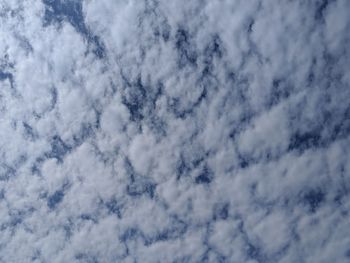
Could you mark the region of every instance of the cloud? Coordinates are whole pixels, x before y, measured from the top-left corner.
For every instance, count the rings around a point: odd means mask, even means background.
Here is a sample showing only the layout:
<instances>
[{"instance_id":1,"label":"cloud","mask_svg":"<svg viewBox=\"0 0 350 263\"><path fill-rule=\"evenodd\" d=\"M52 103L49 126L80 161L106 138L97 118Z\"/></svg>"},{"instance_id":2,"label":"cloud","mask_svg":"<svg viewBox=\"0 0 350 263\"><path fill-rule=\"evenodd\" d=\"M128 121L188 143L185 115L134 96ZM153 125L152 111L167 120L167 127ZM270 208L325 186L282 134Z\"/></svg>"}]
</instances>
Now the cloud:
<instances>
[{"instance_id":1,"label":"cloud","mask_svg":"<svg viewBox=\"0 0 350 263\"><path fill-rule=\"evenodd\" d=\"M350 126L349 87L349 4L344 0L306 2L302 1L282 1L278 3L267 1L118 1L74 0L12 1L2 0L0 4L0 34L4 37L0 44L0 235L0 262L304 262L346 262L350 256L348 223L350 155L348 150Z\"/></svg>"}]
</instances>

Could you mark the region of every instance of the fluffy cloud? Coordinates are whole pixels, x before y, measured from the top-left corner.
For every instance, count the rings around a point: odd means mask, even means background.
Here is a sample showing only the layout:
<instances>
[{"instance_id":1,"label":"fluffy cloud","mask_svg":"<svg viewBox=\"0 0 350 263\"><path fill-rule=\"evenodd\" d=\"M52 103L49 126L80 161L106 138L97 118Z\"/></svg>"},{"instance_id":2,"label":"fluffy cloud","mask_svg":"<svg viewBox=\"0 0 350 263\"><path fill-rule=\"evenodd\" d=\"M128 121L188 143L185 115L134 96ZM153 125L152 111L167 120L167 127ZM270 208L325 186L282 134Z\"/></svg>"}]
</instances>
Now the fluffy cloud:
<instances>
[{"instance_id":1,"label":"fluffy cloud","mask_svg":"<svg viewBox=\"0 0 350 263\"><path fill-rule=\"evenodd\" d=\"M349 2L345 0L325 1L202 1L70 0L14 1L0 0L0 33L3 37L0 50L0 262L338 262L347 262L350 257L349 220L350 154L347 146L350 142L350 98Z\"/></svg>"}]
</instances>

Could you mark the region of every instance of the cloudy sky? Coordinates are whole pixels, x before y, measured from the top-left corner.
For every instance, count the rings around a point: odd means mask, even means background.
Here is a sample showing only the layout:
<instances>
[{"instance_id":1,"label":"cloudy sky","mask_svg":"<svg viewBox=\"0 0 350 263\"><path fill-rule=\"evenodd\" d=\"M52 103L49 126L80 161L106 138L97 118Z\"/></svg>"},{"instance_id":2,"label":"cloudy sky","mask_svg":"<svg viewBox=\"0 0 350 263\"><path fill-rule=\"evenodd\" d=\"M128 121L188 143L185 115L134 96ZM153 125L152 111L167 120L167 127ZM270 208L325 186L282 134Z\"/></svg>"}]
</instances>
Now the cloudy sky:
<instances>
[{"instance_id":1,"label":"cloudy sky","mask_svg":"<svg viewBox=\"0 0 350 263\"><path fill-rule=\"evenodd\" d=\"M0 263L57 263L73 262L102 263L125 262L165 263L200 262L267 263L350 263L350 1L345 0L109 0L0 0Z\"/></svg>"}]
</instances>

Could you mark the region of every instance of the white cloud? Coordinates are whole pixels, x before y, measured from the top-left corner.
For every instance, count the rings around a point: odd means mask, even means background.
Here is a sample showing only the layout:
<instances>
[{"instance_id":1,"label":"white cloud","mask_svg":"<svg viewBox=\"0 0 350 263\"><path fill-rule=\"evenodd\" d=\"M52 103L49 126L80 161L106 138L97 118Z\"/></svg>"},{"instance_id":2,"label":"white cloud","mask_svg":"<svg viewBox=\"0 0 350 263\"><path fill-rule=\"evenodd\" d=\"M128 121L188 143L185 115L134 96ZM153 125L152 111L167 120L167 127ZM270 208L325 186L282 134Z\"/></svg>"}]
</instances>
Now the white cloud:
<instances>
[{"instance_id":1,"label":"white cloud","mask_svg":"<svg viewBox=\"0 0 350 263\"><path fill-rule=\"evenodd\" d=\"M0 0L0 35L4 37L0 44L0 213L0 261L9 262L300 262L345 262L350 256L348 233L350 155L348 150L350 125L349 118L349 34L348 2L344 0L307 2L301 1L283 1L276 3L269 1L121 1L97 0L14 1Z\"/></svg>"}]
</instances>

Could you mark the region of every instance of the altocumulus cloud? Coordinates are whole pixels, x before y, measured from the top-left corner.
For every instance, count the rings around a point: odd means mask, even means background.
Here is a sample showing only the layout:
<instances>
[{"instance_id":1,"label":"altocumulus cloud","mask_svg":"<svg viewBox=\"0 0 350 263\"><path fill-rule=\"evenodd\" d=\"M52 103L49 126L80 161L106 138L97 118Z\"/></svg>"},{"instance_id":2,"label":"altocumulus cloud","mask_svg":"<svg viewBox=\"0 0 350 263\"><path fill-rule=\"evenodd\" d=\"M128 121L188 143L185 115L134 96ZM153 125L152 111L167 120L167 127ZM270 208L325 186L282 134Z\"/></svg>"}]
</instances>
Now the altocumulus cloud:
<instances>
[{"instance_id":1,"label":"altocumulus cloud","mask_svg":"<svg viewBox=\"0 0 350 263\"><path fill-rule=\"evenodd\" d=\"M0 262L175 262L326 262L350 262L350 39L350 0L281 1L237 0L207 1L125 0L0 0Z\"/></svg>"}]
</instances>

